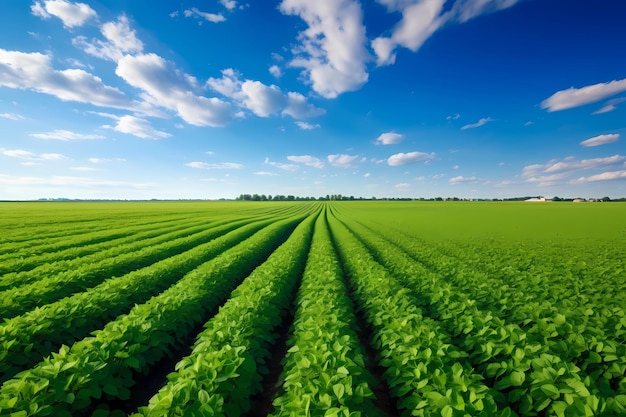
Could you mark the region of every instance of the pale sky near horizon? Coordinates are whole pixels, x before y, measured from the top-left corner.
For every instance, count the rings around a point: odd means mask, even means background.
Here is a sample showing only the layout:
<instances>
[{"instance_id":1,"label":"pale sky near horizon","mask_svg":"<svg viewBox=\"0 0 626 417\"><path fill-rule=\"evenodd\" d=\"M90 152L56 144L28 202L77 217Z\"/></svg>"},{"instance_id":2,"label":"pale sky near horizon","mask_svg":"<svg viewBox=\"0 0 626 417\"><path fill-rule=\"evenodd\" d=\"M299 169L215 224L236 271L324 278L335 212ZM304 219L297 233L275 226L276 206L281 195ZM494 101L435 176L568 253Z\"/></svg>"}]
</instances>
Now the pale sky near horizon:
<instances>
[{"instance_id":1,"label":"pale sky near horizon","mask_svg":"<svg viewBox=\"0 0 626 417\"><path fill-rule=\"evenodd\" d=\"M244 1L232 0L130 1L7 0L0 5L0 200L51 198L118 198L125 199L232 198L244 193L320 196L338 194L368 197L426 197L501 198L531 195L570 197L626 197L626 2L619 0L320 0Z\"/></svg>"}]
</instances>

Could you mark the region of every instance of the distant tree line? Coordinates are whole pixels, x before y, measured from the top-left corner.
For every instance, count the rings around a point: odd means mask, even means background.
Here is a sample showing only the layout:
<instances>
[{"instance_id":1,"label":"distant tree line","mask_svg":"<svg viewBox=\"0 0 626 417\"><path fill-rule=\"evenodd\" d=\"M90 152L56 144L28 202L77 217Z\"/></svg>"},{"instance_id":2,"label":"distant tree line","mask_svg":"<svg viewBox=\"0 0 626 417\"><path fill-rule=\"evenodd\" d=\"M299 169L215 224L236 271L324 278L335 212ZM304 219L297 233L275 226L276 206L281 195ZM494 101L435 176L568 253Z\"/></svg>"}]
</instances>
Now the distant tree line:
<instances>
[{"instance_id":1,"label":"distant tree line","mask_svg":"<svg viewBox=\"0 0 626 417\"><path fill-rule=\"evenodd\" d=\"M235 199L238 201L343 201L366 200L375 201L373 200L390 201L525 201L532 198L540 198L537 196L531 196L504 198L479 198L439 197L429 198L385 197L381 198L374 197L366 198L362 197L346 196L339 194L332 194L318 197L308 196L281 195L251 194L241 194ZM550 200L556 202L569 202L581 200L603 202L626 202L626 198L618 198L612 199L607 196L596 199L570 198L562 198L555 196Z\"/></svg>"}]
</instances>

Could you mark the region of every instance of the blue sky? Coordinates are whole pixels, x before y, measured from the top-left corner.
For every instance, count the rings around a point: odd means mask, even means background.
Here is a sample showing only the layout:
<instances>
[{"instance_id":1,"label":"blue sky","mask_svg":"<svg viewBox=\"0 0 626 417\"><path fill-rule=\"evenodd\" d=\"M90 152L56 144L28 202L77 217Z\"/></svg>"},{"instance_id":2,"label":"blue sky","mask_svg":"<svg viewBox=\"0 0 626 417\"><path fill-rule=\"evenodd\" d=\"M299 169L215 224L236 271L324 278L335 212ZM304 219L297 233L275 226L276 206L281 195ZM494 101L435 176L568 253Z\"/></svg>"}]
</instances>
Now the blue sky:
<instances>
[{"instance_id":1,"label":"blue sky","mask_svg":"<svg viewBox=\"0 0 626 417\"><path fill-rule=\"evenodd\" d=\"M358 0L206 1L132 1L4 0L0 7L0 199L73 198L121 198L126 199L233 198L243 193L319 196L338 194L371 197L428 197L501 198L529 195L580 197L626 197L626 2L619 0Z\"/></svg>"}]
</instances>

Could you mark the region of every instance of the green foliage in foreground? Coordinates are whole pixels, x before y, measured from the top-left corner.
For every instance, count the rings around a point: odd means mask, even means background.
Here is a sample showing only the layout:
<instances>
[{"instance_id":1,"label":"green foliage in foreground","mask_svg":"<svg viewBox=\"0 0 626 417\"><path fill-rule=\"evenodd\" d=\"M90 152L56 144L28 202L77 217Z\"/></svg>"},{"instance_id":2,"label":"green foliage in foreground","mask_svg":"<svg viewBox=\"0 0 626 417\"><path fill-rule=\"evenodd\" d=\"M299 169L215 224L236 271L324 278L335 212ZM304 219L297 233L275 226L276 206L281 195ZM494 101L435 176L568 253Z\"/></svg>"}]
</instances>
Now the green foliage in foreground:
<instances>
[{"instance_id":1,"label":"green foliage in foreground","mask_svg":"<svg viewBox=\"0 0 626 417\"><path fill-rule=\"evenodd\" d=\"M179 364L160 390L147 393L138 412L147 415L206 415L241 416L257 405L270 364L282 359L283 369L273 398L263 399L271 416L553 416L626 416L626 204L556 203L381 202L335 201L324 203L287 202L73 203L0 203L0 304L9 317L0 327L0 416L126 415L115 408L137 393L136 380L169 355ZM290 329L286 356L276 344L278 327ZM196 339L191 355L182 357L183 340ZM204 322L206 329L195 335L193 329ZM355 325L357 315L366 325L361 330ZM374 392L389 400L383 405Z\"/></svg>"}]
</instances>

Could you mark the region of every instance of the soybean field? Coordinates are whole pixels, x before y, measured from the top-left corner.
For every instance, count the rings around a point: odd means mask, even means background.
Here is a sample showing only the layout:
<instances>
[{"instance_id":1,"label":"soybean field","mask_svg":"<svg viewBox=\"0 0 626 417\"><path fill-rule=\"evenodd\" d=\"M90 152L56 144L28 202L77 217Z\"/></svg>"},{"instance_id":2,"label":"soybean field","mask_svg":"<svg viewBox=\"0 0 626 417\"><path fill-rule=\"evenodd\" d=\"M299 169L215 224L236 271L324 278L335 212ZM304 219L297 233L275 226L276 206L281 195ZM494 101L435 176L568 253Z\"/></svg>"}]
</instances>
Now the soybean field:
<instances>
[{"instance_id":1,"label":"soybean field","mask_svg":"<svg viewBox=\"0 0 626 417\"><path fill-rule=\"evenodd\" d=\"M324 416L328 417L441 416L625 416L626 408L626 203L411 202L407 201L212 202L0 202L0 416Z\"/></svg>"}]
</instances>

